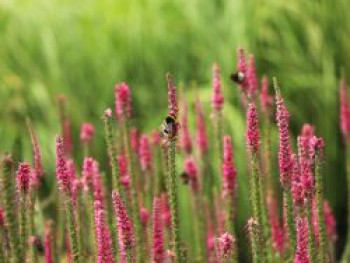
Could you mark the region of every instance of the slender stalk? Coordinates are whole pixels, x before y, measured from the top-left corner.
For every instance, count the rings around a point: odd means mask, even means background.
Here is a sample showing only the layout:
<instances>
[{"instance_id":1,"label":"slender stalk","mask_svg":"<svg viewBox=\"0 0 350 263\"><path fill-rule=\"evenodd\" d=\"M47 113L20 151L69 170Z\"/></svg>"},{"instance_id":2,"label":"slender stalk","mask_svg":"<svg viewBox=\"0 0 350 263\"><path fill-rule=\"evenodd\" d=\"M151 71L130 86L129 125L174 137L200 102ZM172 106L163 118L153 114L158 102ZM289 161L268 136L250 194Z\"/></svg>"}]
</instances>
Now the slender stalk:
<instances>
[{"instance_id":1,"label":"slender stalk","mask_svg":"<svg viewBox=\"0 0 350 263\"><path fill-rule=\"evenodd\" d=\"M80 262L80 256L78 239L77 234L77 227L76 220L74 215L73 204L70 198L66 196L65 202L65 206L67 215L67 220L69 231L70 246L71 250L73 263L77 263Z\"/></svg>"},{"instance_id":2,"label":"slender stalk","mask_svg":"<svg viewBox=\"0 0 350 263\"><path fill-rule=\"evenodd\" d=\"M169 192L172 220L172 227L173 243L176 259L176 261L180 263L184 262L182 256L180 249L180 231L179 223L178 200L177 185L176 178L177 180L176 171L176 139L174 138L169 140L170 144L168 148L168 177L169 183L168 192Z\"/></svg>"},{"instance_id":3,"label":"slender stalk","mask_svg":"<svg viewBox=\"0 0 350 263\"><path fill-rule=\"evenodd\" d=\"M348 193L347 193L348 213L348 224L347 239L344 252L342 256L342 258L341 262L350 262L350 139L348 139L346 143L346 163L347 183L347 189Z\"/></svg>"},{"instance_id":4,"label":"slender stalk","mask_svg":"<svg viewBox=\"0 0 350 263\"><path fill-rule=\"evenodd\" d=\"M315 159L315 190L316 188L315 196L318 224L319 225L320 241L318 255L318 262L322 263L326 262L326 254L327 248L326 239L326 235L325 220L323 210L323 187L322 176L323 168L322 170L323 163L322 154L319 150L316 154Z\"/></svg>"},{"instance_id":5,"label":"slender stalk","mask_svg":"<svg viewBox=\"0 0 350 263\"><path fill-rule=\"evenodd\" d=\"M6 156L2 162L3 176L2 180L3 188L3 196L5 212L5 216L8 228L8 235L10 243L11 254L10 257L13 261L11 262L18 263L22 263L24 262L19 235L19 228L18 224L17 217L14 211L16 197L15 196L14 178L13 163L11 156Z\"/></svg>"},{"instance_id":6,"label":"slender stalk","mask_svg":"<svg viewBox=\"0 0 350 263\"><path fill-rule=\"evenodd\" d=\"M308 248L310 260L310 262L316 262L315 246L314 231L312 216L312 200L307 200L306 207L306 212L308 223Z\"/></svg>"},{"instance_id":7,"label":"slender stalk","mask_svg":"<svg viewBox=\"0 0 350 263\"><path fill-rule=\"evenodd\" d=\"M294 212L292 195L290 189L284 189L283 194L283 202L285 211L286 219L288 234L290 245L290 250L292 255L294 255L296 248L296 243L297 245L296 238L296 232L294 216Z\"/></svg>"},{"instance_id":8,"label":"slender stalk","mask_svg":"<svg viewBox=\"0 0 350 263\"><path fill-rule=\"evenodd\" d=\"M22 253L21 257L25 259L26 257L28 233L27 217L28 213L28 196L26 193L22 192L20 196L20 224L21 234L20 238L21 244Z\"/></svg>"}]
</instances>

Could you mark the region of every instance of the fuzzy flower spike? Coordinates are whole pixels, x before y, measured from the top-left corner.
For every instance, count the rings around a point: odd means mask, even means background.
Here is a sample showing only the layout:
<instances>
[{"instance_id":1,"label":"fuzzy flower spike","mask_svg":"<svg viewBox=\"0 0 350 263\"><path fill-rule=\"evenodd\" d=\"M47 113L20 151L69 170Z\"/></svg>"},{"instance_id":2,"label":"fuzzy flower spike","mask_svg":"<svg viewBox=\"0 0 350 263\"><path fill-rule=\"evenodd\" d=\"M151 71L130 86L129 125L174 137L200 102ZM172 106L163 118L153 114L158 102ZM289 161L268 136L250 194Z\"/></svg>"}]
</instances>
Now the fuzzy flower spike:
<instances>
[{"instance_id":1,"label":"fuzzy flower spike","mask_svg":"<svg viewBox=\"0 0 350 263\"><path fill-rule=\"evenodd\" d=\"M211 101L212 103L212 107L214 111L215 112L219 112L222 110L224 102L224 97L222 91L221 83L220 70L219 66L215 63L213 65L213 70L212 97Z\"/></svg>"}]
</instances>

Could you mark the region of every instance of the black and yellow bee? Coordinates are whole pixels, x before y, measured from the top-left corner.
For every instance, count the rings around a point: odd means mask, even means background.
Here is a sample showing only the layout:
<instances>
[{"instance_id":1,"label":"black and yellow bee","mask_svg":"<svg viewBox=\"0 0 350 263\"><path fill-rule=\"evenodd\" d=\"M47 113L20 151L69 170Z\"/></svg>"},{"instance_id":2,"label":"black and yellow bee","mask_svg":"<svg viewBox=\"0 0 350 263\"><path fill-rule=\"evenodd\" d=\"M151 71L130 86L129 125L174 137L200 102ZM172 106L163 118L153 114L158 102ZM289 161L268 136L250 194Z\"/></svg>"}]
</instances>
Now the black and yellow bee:
<instances>
[{"instance_id":1,"label":"black and yellow bee","mask_svg":"<svg viewBox=\"0 0 350 263\"><path fill-rule=\"evenodd\" d=\"M244 72L240 71L238 71L230 75L231 80L237 84L243 84L245 80L246 77Z\"/></svg>"},{"instance_id":2,"label":"black and yellow bee","mask_svg":"<svg viewBox=\"0 0 350 263\"><path fill-rule=\"evenodd\" d=\"M190 179L190 177L188 173L184 171L180 174L181 181L182 179L183 184L187 185L189 183Z\"/></svg>"},{"instance_id":3,"label":"black and yellow bee","mask_svg":"<svg viewBox=\"0 0 350 263\"><path fill-rule=\"evenodd\" d=\"M168 115L163 122L160 127L160 129L161 135L167 139L171 139L177 136L177 125L176 121L174 117L170 115Z\"/></svg>"}]
</instances>

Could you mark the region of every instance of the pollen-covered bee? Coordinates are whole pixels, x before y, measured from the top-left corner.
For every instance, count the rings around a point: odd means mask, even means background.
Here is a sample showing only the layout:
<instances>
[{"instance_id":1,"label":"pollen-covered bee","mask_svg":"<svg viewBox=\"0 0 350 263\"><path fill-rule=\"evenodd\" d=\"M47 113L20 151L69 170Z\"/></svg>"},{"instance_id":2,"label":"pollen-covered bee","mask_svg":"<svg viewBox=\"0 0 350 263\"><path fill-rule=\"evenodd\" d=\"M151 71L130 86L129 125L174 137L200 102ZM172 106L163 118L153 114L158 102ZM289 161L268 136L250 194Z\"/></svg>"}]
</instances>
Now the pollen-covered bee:
<instances>
[{"instance_id":1,"label":"pollen-covered bee","mask_svg":"<svg viewBox=\"0 0 350 263\"><path fill-rule=\"evenodd\" d=\"M238 84L243 84L245 80L245 76L246 77L244 72L240 71L236 71L238 72L231 74L230 78L231 78L232 81Z\"/></svg>"},{"instance_id":2,"label":"pollen-covered bee","mask_svg":"<svg viewBox=\"0 0 350 263\"><path fill-rule=\"evenodd\" d=\"M177 125L176 121L174 117L170 115L168 115L163 122L160 127L160 131L162 136L167 139L171 139L177 136Z\"/></svg>"},{"instance_id":3,"label":"pollen-covered bee","mask_svg":"<svg viewBox=\"0 0 350 263\"><path fill-rule=\"evenodd\" d=\"M183 184L187 184L186 185L189 183L190 179L190 178L189 174L185 171L183 171L180 175L181 181L182 179Z\"/></svg>"}]
</instances>

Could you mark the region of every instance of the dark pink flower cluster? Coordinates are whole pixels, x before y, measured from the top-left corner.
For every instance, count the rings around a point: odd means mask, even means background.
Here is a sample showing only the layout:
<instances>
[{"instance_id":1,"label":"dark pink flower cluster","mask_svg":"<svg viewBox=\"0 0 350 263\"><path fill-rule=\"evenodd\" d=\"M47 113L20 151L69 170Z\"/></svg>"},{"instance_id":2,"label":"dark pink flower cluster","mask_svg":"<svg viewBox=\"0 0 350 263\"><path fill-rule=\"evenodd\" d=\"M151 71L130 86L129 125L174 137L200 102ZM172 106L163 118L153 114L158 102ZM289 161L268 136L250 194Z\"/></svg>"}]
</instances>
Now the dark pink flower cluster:
<instances>
[{"instance_id":1,"label":"dark pink flower cluster","mask_svg":"<svg viewBox=\"0 0 350 263\"><path fill-rule=\"evenodd\" d=\"M292 172L292 182L291 189L293 200L295 205L303 207L305 200L305 190L303 184L301 180L301 176L300 167L297 156L294 153L291 157L291 162L293 167Z\"/></svg>"},{"instance_id":2,"label":"dark pink flower cluster","mask_svg":"<svg viewBox=\"0 0 350 263\"><path fill-rule=\"evenodd\" d=\"M71 198L75 207L76 207L77 203L77 199L80 191L82 188L82 181L76 175L75 165L73 161L74 160L69 159L68 161L67 159L67 172L68 176L70 179L71 194Z\"/></svg>"},{"instance_id":3,"label":"dark pink flower cluster","mask_svg":"<svg viewBox=\"0 0 350 263\"><path fill-rule=\"evenodd\" d=\"M102 263L106 262L111 263L115 262L113 253L112 252L112 246L111 235L109 230L106 224L105 213L105 212L102 206L99 201L95 201L94 203L95 225L95 231L97 242L97 261L98 263Z\"/></svg>"},{"instance_id":4,"label":"dark pink flower cluster","mask_svg":"<svg viewBox=\"0 0 350 263\"><path fill-rule=\"evenodd\" d=\"M124 117L128 118L131 117L132 112L131 101L131 93L128 85L124 82L123 83L115 85L115 110L117 119L120 120Z\"/></svg>"},{"instance_id":5,"label":"dark pink flower cluster","mask_svg":"<svg viewBox=\"0 0 350 263\"><path fill-rule=\"evenodd\" d=\"M153 157L151 149L147 135L143 134L140 139L139 146L139 152L141 167L142 171L152 171L153 169Z\"/></svg>"},{"instance_id":6,"label":"dark pink flower cluster","mask_svg":"<svg viewBox=\"0 0 350 263\"><path fill-rule=\"evenodd\" d=\"M58 135L56 138L56 177L59 184L60 189L64 192L69 196L71 195L71 179L68 173L67 166L67 161L65 155L64 147L64 143L62 137Z\"/></svg>"},{"instance_id":7,"label":"dark pink flower cluster","mask_svg":"<svg viewBox=\"0 0 350 263\"><path fill-rule=\"evenodd\" d=\"M119 245L120 252L121 262L126 262L126 251L127 249L131 249L134 245L134 235L133 226L131 221L127 213L126 207L125 207L119 194L115 191L113 191L112 196L115 211L117 220L118 233Z\"/></svg>"},{"instance_id":8,"label":"dark pink flower cluster","mask_svg":"<svg viewBox=\"0 0 350 263\"><path fill-rule=\"evenodd\" d=\"M45 224L45 234L44 243L45 263L53 263L52 242L52 231L51 226L52 228L52 223L51 221L47 221Z\"/></svg>"},{"instance_id":9,"label":"dark pink flower cluster","mask_svg":"<svg viewBox=\"0 0 350 263\"><path fill-rule=\"evenodd\" d=\"M25 162L21 163L19 163L19 166L17 172L17 178L16 176L17 182L17 186L20 191L26 193L29 191L31 175L30 167L29 163Z\"/></svg>"},{"instance_id":10,"label":"dark pink flower cluster","mask_svg":"<svg viewBox=\"0 0 350 263\"><path fill-rule=\"evenodd\" d=\"M4 211L2 207L0 207L0 228L4 226L5 220Z\"/></svg>"},{"instance_id":11,"label":"dark pink flower cluster","mask_svg":"<svg viewBox=\"0 0 350 263\"><path fill-rule=\"evenodd\" d=\"M290 115L284 103L283 99L278 92L276 98L277 110L276 117L277 123L279 130L280 141L279 146L279 151L278 155L279 159L280 179L282 186L286 188L290 187L291 183L291 173L293 169L291 159L291 150L289 130L289 119Z\"/></svg>"},{"instance_id":12,"label":"dark pink flower cluster","mask_svg":"<svg viewBox=\"0 0 350 263\"><path fill-rule=\"evenodd\" d=\"M160 198L154 197L153 206L153 237L152 254L152 258L153 262L158 263L160 263L164 262L165 258L164 242L163 231L163 224L161 216L161 212L162 206Z\"/></svg>"},{"instance_id":13,"label":"dark pink flower cluster","mask_svg":"<svg viewBox=\"0 0 350 263\"><path fill-rule=\"evenodd\" d=\"M269 87L268 78L265 76L264 76L261 81L261 88L260 97L261 109L264 114L268 114L271 110L273 103L273 98L269 93Z\"/></svg>"},{"instance_id":14,"label":"dark pink flower cluster","mask_svg":"<svg viewBox=\"0 0 350 263\"><path fill-rule=\"evenodd\" d=\"M117 157L119 170L120 182L125 188L129 188L130 184L130 178L128 170L128 160L125 154L126 153L122 153Z\"/></svg>"},{"instance_id":15,"label":"dark pink flower cluster","mask_svg":"<svg viewBox=\"0 0 350 263\"><path fill-rule=\"evenodd\" d=\"M140 214L139 212L140 220L141 222L144 227L146 227L148 223L149 219L149 214L147 208L146 208L142 206L140 209Z\"/></svg>"},{"instance_id":16,"label":"dark pink flower cluster","mask_svg":"<svg viewBox=\"0 0 350 263\"><path fill-rule=\"evenodd\" d=\"M256 106L254 103L249 103L247 113L246 135L246 138L247 146L251 153L258 154L259 150L259 144L260 136L259 131L258 114Z\"/></svg>"},{"instance_id":17,"label":"dark pink flower cluster","mask_svg":"<svg viewBox=\"0 0 350 263\"><path fill-rule=\"evenodd\" d=\"M80 134L80 139L82 143L87 143L91 142L95 133L95 129L93 125L94 124L88 123L84 123L81 125Z\"/></svg>"},{"instance_id":18,"label":"dark pink flower cluster","mask_svg":"<svg viewBox=\"0 0 350 263\"><path fill-rule=\"evenodd\" d=\"M197 98L195 106L196 112L196 123L197 133L196 135L197 143L199 150L199 151L202 156L206 154L208 150L208 139L206 131L205 122L200 100L198 99Z\"/></svg>"},{"instance_id":19,"label":"dark pink flower cluster","mask_svg":"<svg viewBox=\"0 0 350 263\"><path fill-rule=\"evenodd\" d=\"M162 214L162 219L165 226L170 229L172 224L171 212L168 200L168 197L164 192L161 196L161 200L162 208L161 210Z\"/></svg>"},{"instance_id":20,"label":"dark pink flower cluster","mask_svg":"<svg viewBox=\"0 0 350 263\"><path fill-rule=\"evenodd\" d=\"M249 65L247 71L248 92L248 96L253 99L258 89L258 82L256 72L255 62L255 58L254 55L251 54L249 57Z\"/></svg>"},{"instance_id":21,"label":"dark pink flower cluster","mask_svg":"<svg viewBox=\"0 0 350 263\"><path fill-rule=\"evenodd\" d=\"M247 67L246 62L244 49L242 47L238 47L237 52L237 72L240 72L245 76L242 83L239 87L245 92L246 92L249 86L246 75L247 75Z\"/></svg>"},{"instance_id":22,"label":"dark pink flower cluster","mask_svg":"<svg viewBox=\"0 0 350 263\"><path fill-rule=\"evenodd\" d=\"M326 229L327 237L334 241L337 239L336 228L336 220L329 203L328 201L324 201L323 205L323 209L325 220Z\"/></svg>"},{"instance_id":23,"label":"dark pink flower cluster","mask_svg":"<svg viewBox=\"0 0 350 263\"><path fill-rule=\"evenodd\" d=\"M215 63L214 65L213 63L213 81L212 88L213 86L212 92L212 96L211 100L212 104L212 109L213 107L214 112L219 112L222 110L224 102L224 97L222 92L221 83L220 70L219 66Z\"/></svg>"},{"instance_id":24,"label":"dark pink flower cluster","mask_svg":"<svg viewBox=\"0 0 350 263\"><path fill-rule=\"evenodd\" d=\"M347 87L345 79L342 79L340 83L340 126L343 136L346 140L349 138L350 134L350 109L349 100L347 92Z\"/></svg>"},{"instance_id":25,"label":"dark pink flower cluster","mask_svg":"<svg viewBox=\"0 0 350 263\"><path fill-rule=\"evenodd\" d=\"M139 132L137 128L133 127L132 129L131 127L130 134L130 140L131 148L135 155L136 154L137 156L139 149Z\"/></svg>"},{"instance_id":26,"label":"dark pink flower cluster","mask_svg":"<svg viewBox=\"0 0 350 263\"><path fill-rule=\"evenodd\" d=\"M232 255L233 252L234 254L234 243L236 242L234 236L229 233L225 232L217 239L217 251L220 258L227 258Z\"/></svg>"},{"instance_id":27,"label":"dark pink flower cluster","mask_svg":"<svg viewBox=\"0 0 350 263\"><path fill-rule=\"evenodd\" d=\"M185 171L187 174L189 178L189 182L193 192L196 193L198 193L200 187L199 185L198 170L195 162L193 158L192 157L188 157L185 161L184 165Z\"/></svg>"},{"instance_id":28,"label":"dark pink flower cluster","mask_svg":"<svg viewBox=\"0 0 350 263\"><path fill-rule=\"evenodd\" d=\"M181 117L181 146L183 151L187 154L191 154L192 148L191 136L189 131L187 115L187 106L185 102L186 101L184 101L182 109L183 109Z\"/></svg>"},{"instance_id":29,"label":"dark pink flower cluster","mask_svg":"<svg viewBox=\"0 0 350 263\"><path fill-rule=\"evenodd\" d=\"M231 138L229 135L224 135L223 140L223 161L222 165L223 181L223 192L225 196L233 196L235 192L236 184L236 173L237 175L236 168L234 162L233 152Z\"/></svg>"},{"instance_id":30,"label":"dark pink flower cluster","mask_svg":"<svg viewBox=\"0 0 350 263\"><path fill-rule=\"evenodd\" d=\"M35 176L37 179L37 183L39 183L39 181L44 175L42 164L42 156L37 136L34 131L31 125L29 123L29 130L31 138L32 148L33 148L34 164Z\"/></svg>"},{"instance_id":31,"label":"dark pink flower cluster","mask_svg":"<svg viewBox=\"0 0 350 263\"><path fill-rule=\"evenodd\" d=\"M271 193L269 193L267 199L267 204L269 216L269 221L271 229L271 235L274 249L279 253L282 254L284 250L284 234L283 229L279 220L277 203L275 199L273 197Z\"/></svg>"},{"instance_id":32,"label":"dark pink flower cluster","mask_svg":"<svg viewBox=\"0 0 350 263\"><path fill-rule=\"evenodd\" d=\"M309 263L308 244L308 229L307 218L303 217L298 217L297 220L297 247L295 256L294 261L296 263Z\"/></svg>"}]
</instances>

